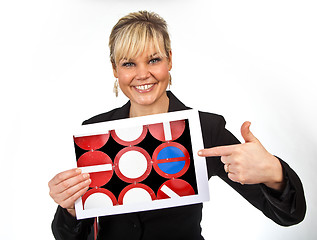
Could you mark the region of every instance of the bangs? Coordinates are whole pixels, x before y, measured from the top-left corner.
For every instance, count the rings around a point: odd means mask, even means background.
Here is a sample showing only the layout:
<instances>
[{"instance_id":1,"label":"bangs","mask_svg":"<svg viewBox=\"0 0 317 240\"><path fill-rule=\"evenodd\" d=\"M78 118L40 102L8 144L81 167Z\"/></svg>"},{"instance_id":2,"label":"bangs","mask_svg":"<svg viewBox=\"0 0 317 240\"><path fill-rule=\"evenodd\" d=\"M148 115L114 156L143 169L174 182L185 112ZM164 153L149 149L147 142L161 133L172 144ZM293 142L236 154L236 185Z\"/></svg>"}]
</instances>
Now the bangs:
<instances>
[{"instance_id":1,"label":"bangs","mask_svg":"<svg viewBox=\"0 0 317 240\"><path fill-rule=\"evenodd\" d=\"M143 24L142 25L138 24L137 26L133 25L125 29L117 36L116 43L114 47L113 56L116 65L120 60L125 59L129 60L137 57L142 54L145 50L149 49L153 49L157 55L162 56L168 57L167 52L166 54L164 43L163 36L159 34L150 26Z\"/></svg>"}]
</instances>

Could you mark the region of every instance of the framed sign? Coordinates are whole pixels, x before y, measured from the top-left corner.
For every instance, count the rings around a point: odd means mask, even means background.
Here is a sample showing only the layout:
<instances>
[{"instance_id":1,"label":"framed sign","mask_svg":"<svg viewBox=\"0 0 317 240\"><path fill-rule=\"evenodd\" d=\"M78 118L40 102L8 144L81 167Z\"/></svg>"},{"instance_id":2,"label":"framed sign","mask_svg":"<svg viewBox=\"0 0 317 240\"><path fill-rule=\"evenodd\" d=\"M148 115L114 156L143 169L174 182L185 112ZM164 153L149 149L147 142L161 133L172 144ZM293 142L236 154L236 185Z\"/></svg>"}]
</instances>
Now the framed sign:
<instances>
[{"instance_id":1,"label":"framed sign","mask_svg":"<svg viewBox=\"0 0 317 240\"><path fill-rule=\"evenodd\" d=\"M89 174L92 181L87 192L75 202L76 215L78 219L165 208L197 203L209 200L208 178L205 158L197 156L198 150L203 149L203 144L198 111L192 110L181 111L98 123L81 126L74 135L75 154L78 167Z\"/></svg>"}]
</instances>

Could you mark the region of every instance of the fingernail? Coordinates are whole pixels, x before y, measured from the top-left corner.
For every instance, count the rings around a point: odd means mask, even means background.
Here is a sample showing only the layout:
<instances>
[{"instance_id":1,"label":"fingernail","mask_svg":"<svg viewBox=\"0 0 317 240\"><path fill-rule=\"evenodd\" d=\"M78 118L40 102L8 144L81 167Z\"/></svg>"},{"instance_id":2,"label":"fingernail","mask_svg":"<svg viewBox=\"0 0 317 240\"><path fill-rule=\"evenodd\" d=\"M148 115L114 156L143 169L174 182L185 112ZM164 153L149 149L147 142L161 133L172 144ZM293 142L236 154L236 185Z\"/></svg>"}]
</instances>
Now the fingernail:
<instances>
[{"instance_id":1,"label":"fingernail","mask_svg":"<svg viewBox=\"0 0 317 240\"><path fill-rule=\"evenodd\" d=\"M89 178L89 174L87 173L86 173L82 176L85 178Z\"/></svg>"},{"instance_id":2,"label":"fingernail","mask_svg":"<svg viewBox=\"0 0 317 240\"><path fill-rule=\"evenodd\" d=\"M198 151L198 155L202 155L202 151Z\"/></svg>"},{"instance_id":3,"label":"fingernail","mask_svg":"<svg viewBox=\"0 0 317 240\"><path fill-rule=\"evenodd\" d=\"M75 173L81 173L83 171L79 168L78 167L75 171L77 172Z\"/></svg>"}]
</instances>

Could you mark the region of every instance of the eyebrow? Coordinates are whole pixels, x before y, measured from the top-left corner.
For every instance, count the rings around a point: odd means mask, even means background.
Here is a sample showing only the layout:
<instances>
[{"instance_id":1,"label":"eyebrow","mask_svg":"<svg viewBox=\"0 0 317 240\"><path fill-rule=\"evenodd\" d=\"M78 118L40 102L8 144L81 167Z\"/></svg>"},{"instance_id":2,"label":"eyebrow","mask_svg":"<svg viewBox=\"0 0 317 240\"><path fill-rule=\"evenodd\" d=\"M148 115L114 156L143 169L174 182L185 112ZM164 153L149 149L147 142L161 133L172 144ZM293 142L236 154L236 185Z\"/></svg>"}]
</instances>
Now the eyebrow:
<instances>
[{"instance_id":1,"label":"eyebrow","mask_svg":"<svg viewBox=\"0 0 317 240\"><path fill-rule=\"evenodd\" d=\"M154 56L158 55L157 51L156 53L150 55L149 58L156 57Z\"/></svg>"},{"instance_id":2,"label":"eyebrow","mask_svg":"<svg viewBox=\"0 0 317 240\"><path fill-rule=\"evenodd\" d=\"M152 58L157 56L161 56L162 55L157 52L154 53L148 56L148 58ZM124 58L122 59L118 62L125 61L134 61L134 59L132 58L127 59L129 58Z\"/></svg>"}]
</instances>

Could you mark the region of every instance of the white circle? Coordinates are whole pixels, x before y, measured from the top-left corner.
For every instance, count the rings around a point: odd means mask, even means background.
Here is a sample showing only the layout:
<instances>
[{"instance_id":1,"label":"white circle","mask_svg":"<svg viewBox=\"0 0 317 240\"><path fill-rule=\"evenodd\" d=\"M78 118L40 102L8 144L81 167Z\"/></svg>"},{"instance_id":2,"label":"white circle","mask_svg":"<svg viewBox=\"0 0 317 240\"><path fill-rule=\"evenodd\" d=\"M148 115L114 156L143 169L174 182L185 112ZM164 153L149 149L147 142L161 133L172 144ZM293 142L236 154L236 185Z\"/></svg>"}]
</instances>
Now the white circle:
<instances>
[{"instance_id":1,"label":"white circle","mask_svg":"<svg viewBox=\"0 0 317 240\"><path fill-rule=\"evenodd\" d=\"M142 188L137 187L131 189L126 192L123 198L123 204L130 204L142 202L151 202L152 200L151 196L146 190Z\"/></svg>"},{"instance_id":2,"label":"white circle","mask_svg":"<svg viewBox=\"0 0 317 240\"><path fill-rule=\"evenodd\" d=\"M110 197L107 195L103 193L93 193L87 198L84 204L84 208L85 210L87 209L102 208L110 206L113 206L113 203Z\"/></svg>"},{"instance_id":3,"label":"white circle","mask_svg":"<svg viewBox=\"0 0 317 240\"><path fill-rule=\"evenodd\" d=\"M138 151L132 150L123 154L120 159L118 164L119 166L120 171L125 177L130 178L132 179L141 177L146 171L147 169L147 160L145 156L141 153Z\"/></svg>"},{"instance_id":4,"label":"white circle","mask_svg":"<svg viewBox=\"0 0 317 240\"><path fill-rule=\"evenodd\" d=\"M136 127L130 128L126 128L116 129L115 132L116 134L121 140L129 142L133 141L139 138L141 135L143 131L143 126L138 126Z\"/></svg>"}]
</instances>

